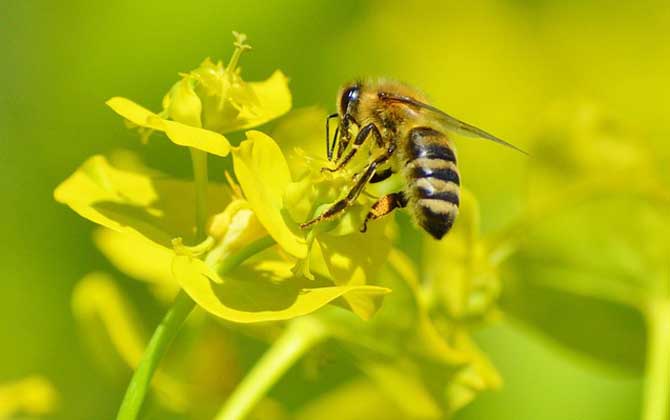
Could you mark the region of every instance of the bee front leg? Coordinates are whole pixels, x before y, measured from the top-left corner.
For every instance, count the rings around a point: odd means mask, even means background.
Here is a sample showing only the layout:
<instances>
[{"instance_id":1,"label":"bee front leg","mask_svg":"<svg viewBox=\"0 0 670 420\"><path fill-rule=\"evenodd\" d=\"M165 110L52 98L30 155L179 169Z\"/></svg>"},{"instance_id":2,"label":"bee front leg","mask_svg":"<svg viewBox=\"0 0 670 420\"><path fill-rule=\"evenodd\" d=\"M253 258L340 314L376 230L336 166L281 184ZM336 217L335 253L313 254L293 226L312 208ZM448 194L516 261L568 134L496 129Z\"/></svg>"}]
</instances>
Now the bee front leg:
<instances>
[{"instance_id":1,"label":"bee front leg","mask_svg":"<svg viewBox=\"0 0 670 420\"><path fill-rule=\"evenodd\" d=\"M339 113L333 113L326 118L325 130L326 132L326 147L327 157L330 162L332 159L332 155L334 147L338 134L339 128L339 124L335 132L333 140L333 147L331 147L330 142L330 120L339 116Z\"/></svg>"},{"instance_id":2,"label":"bee front leg","mask_svg":"<svg viewBox=\"0 0 670 420\"><path fill-rule=\"evenodd\" d=\"M341 162L334 169L328 168L323 168L323 170L332 172L336 172L340 170L351 160L358 150L365 142L369 138L374 137L376 140L378 145L382 145L382 137L380 131L374 123L369 123L360 130L357 135L355 139L351 149Z\"/></svg>"},{"instance_id":3,"label":"bee front leg","mask_svg":"<svg viewBox=\"0 0 670 420\"><path fill-rule=\"evenodd\" d=\"M360 127L357 121L349 114L344 114L342 118L338 127L340 137L337 143L338 148L335 160L337 162L341 158L342 154L347 147L351 138L351 133L350 129L351 125L358 127ZM336 145L334 141L331 146L330 155L332 156L334 150ZM336 135L335 140L338 140Z\"/></svg>"},{"instance_id":4,"label":"bee front leg","mask_svg":"<svg viewBox=\"0 0 670 420\"><path fill-rule=\"evenodd\" d=\"M346 197L338 201L317 217L300 225L301 228L304 229L319 222L332 218L345 210L355 201L374 174L378 164L374 162L369 165L364 173L357 181L353 188L349 192Z\"/></svg>"},{"instance_id":5,"label":"bee front leg","mask_svg":"<svg viewBox=\"0 0 670 420\"><path fill-rule=\"evenodd\" d=\"M385 154L377 158L371 163L366 168L362 175L357 180L354 186L348 193L346 197L338 201L317 217L300 225L303 230L317 223L334 217L348 208L356 200L363 190L373 177L375 175L377 167L387 161L392 156L396 146L393 143L387 150Z\"/></svg>"}]
</instances>

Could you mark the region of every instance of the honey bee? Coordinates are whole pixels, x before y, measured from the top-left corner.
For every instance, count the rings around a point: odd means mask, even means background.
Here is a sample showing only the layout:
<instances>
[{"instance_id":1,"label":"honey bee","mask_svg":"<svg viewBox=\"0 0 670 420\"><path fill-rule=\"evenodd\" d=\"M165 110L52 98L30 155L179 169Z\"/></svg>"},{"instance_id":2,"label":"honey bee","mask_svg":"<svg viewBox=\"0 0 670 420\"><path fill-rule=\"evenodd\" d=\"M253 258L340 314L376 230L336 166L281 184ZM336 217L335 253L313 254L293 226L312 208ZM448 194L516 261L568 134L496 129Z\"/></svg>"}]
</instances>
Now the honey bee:
<instances>
[{"instance_id":1,"label":"honey bee","mask_svg":"<svg viewBox=\"0 0 670 420\"><path fill-rule=\"evenodd\" d=\"M386 215L398 208L408 208L416 224L437 239L441 239L451 228L458 213L459 201L460 179L454 146L447 133L453 132L472 137L487 139L525 153L524 151L478 128L459 120L428 104L426 98L416 89L395 81L379 80L365 80L344 85L338 93L337 106L338 112L328 116L326 123L326 149L328 160L334 163L335 167L323 170L334 172L342 170L357 152L371 138L376 143L371 150L379 150L377 156L373 153L364 169L355 176L355 184L344 198L336 202L316 218L300 225L304 228L339 215L355 202L368 183L380 182L399 171L405 184L403 190L383 196L372 205L361 228L361 232L365 232L368 222ZM329 132L329 120L339 117L339 123L331 143ZM352 142L354 128L357 134Z\"/></svg>"}]
</instances>

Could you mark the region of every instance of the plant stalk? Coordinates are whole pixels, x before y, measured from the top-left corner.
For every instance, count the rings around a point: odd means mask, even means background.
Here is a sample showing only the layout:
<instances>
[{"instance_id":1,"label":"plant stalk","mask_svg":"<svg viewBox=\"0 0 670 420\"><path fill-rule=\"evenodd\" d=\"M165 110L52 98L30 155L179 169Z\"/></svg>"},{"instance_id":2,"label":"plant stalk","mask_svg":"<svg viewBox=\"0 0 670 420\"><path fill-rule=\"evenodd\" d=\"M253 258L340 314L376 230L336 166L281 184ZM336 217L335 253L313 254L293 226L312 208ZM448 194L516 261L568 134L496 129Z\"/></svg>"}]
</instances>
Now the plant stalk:
<instances>
[{"instance_id":1,"label":"plant stalk","mask_svg":"<svg viewBox=\"0 0 670 420\"><path fill-rule=\"evenodd\" d=\"M196 224L196 241L200 242L206 239L207 235L206 228L208 212L207 202L208 178L208 153L194 148L190 148L194 179L195 189Z\"/></svg>"},{"instance_id":2,"label":"plant stalk","mask_svg":"<svg viewBox=\"0 0 670 420\"><path fill-rule=\"evenodd\" d=\"M117 420L133 420L137 418L142 404L146 396L153 375L170 343L177 333L180 327L195 306L195 302L182 290L177 296L174 302L156 329L147 346L140 362L132 377L125 394L117 416Z\"/></svg>"},{"instance_id":3,"label":"plant stalk","mask_svg":"<svg viewBox=\"0 0 670 420\"><path fill-rule=\"evenodd\" d=\"M146 348L141 361L131 379L117 416L117 420L136 420L147 393L153 376L170 343L177 334L181 326L196 304L182 289L177 296L176 300L154 332ZM250 257L274 244L274 240L269 236L257 240L242 249L237 253L230 256L221 263L221 274L229 272Z\"/></svg>"},{"instance_id":4,"label":"plant stalk","mask_svg":"<svg viewBox=\"0 0 670 420\"><path fill-rule=\"evenodd\" d=\"M238 386L216 416L215 420L239 420L244 419L258 402L267 392L298 359L316 344L327 336L325 327L312 317L302 317L292 321L281 336L261 358Z\"/></svg>"},{"instance_id":5,"label":"plant stalk","mask_svg":"<svg viewBox=\"0 0 670 420\"><path fill-rule=\"evenodd\" d=\"M647 358L646 362L642 420L668 420L670 405L670 299L661 299L650 303L646 312L646 317L648 328Z\"/></svg>"}]
</instances>

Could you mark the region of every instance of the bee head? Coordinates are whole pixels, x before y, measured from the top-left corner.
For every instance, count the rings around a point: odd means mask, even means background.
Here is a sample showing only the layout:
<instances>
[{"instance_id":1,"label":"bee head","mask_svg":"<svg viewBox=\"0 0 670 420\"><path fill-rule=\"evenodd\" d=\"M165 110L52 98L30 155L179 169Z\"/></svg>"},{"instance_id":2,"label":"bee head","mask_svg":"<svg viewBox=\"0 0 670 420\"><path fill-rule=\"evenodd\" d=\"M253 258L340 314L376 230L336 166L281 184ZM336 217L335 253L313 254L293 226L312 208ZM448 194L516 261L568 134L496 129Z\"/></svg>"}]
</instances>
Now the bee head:
<instances>
[{"instance_id":1,"label":"bee head","mask_svg":"<svg viewBox=\"0 0 670 420\"><path fill-rule=\"evenodd\" d=\"M338 108L341 116L351 112L355 108L359 98L361 88L360 83L356 82L345 86L341 89L341 93L338 100L339 104Z\"/></svg>"}]
</instances>

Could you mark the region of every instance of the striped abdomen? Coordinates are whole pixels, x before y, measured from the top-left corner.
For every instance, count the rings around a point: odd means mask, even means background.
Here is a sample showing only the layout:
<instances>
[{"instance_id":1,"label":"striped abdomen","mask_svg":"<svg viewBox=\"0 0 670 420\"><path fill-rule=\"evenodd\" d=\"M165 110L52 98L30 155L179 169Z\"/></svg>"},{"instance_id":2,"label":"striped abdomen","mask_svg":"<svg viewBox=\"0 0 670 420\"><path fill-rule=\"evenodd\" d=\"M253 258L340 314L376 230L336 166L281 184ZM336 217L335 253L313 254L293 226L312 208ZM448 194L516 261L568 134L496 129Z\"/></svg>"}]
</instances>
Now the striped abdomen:
<instances>
[{"instance_id":1,"label":"striped abdomen","mask_svg":"<svg viewBox=\"0 0 670 420\"><path fill-rule=\"evenodd\" d=\"M408 205L412 212L417 223L425 230L437 239L441 239L451 228L458 213L460 179L456 164L455 154L447 139L445 134L428 127L418 127L411 130L408 134L405 153L407 161L405 169L407 188L405 194L408 199Z\"/></svg>"}]
</instances>

